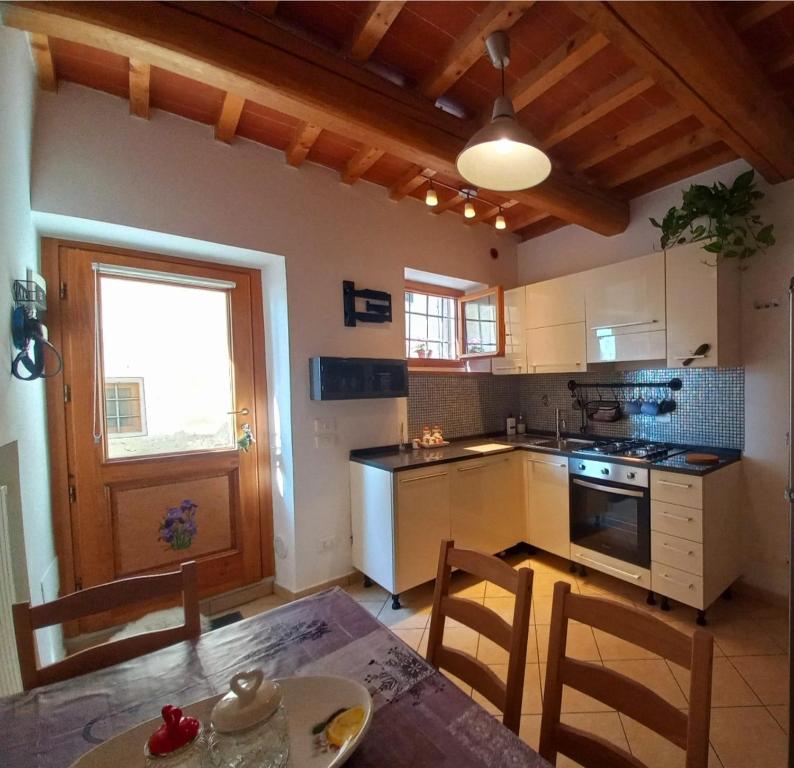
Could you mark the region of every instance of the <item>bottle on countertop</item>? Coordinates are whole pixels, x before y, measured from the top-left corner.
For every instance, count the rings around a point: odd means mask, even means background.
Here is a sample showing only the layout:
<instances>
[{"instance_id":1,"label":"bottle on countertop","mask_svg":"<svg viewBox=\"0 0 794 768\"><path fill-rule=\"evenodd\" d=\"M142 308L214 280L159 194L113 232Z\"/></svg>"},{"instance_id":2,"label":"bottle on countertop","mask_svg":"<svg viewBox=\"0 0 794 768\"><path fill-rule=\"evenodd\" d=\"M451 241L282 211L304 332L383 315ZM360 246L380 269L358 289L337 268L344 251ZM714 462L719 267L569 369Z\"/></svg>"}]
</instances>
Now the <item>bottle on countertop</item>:
<instances>
[{"instance_id":1,"label":"bottle on countertop","mask_svg":"<svg viewBox=\"0 0 794 768\"><path fill-rule=\"evenodd\" d=\"M517 434L526 434L526 424L523 413L520 413L518 418L517 427Z\"/></svg>"},{"instance_id":2,"label":"bottle on countertop","mask_svg":"<svg viewBox=\"0 0 794 768\"><path fill-rule=\"evenodd\" d=\"M513 436L516 434L517 426L516 420L512 413L507 416L506 422L506 432L507 436Z\"/></svg>"}]
</instances>

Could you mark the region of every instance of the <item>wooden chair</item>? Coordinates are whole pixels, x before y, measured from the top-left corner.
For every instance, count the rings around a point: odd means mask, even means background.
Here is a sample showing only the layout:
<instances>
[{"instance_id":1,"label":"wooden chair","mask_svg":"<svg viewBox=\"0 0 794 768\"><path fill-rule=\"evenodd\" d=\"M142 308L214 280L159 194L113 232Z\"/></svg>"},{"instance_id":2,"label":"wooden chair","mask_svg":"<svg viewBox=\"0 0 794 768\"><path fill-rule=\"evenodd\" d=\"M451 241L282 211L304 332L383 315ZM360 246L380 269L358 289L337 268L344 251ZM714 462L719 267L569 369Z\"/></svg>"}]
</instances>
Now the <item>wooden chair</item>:
<instances>
[{"instance_id":1,"label":"wooden chair","mask_svg":"<svg viewBox=\"0 0 794 768\"><path fill-rule=\"evenodd\" d=\"M56 682L119 663L181 641L198 637L200 633L200 621L195 560L182 563L181 570L162 574L134 577L88 588L44 604L31 607L29 602L14 604L12 608L22 683L25 690ZM183 625L150 632L95 646L76 653L45 667L38 667L35 648L34 630L74 620L129 604L181 593L185 619Z\"/></svg>"},{"instance_id":2,"label":"wooden chair","mask_svg":"<svg viewBox=\"0 0 794 768\"><path fill-rule=\"evenodd\" d=\"M503 724L518 734L520 723L532 592L533 572L528 568L514 569L497 558L474 551L454 548L454 541L443 540L441 546L428 641L427 659L434 667L445 669L473 687L503 712ZM506 684L486 665L467 653L442 644L446 617L455 620L477 631L509 652L509 660ZM499 586L516 596L512 626L493 611L473 601L449 595L451 571L453 567Z\"/></svg>"},{"instance_id":3,"label":"wooden chair","mask_svg":"<svg viewBox=\"0 0 794 768\"><path fill-rule=\"evenodd\" d=\"M557 582L554 591L539 750L542 757L555 765L558 752L589 768L646 768L645 764L624 750L599 737L559 721L563 684L572 687L626 714L686 751L686 768L707 768L708 757L713 647L713 635L699 628L691 638L654 617L637 609L607 599L571 594L569 583ZM565 655L568 623L573 620L596 628L649 650L690 670L688 716L646 687L624 675L596 664L571 658Z\"/></svg>"}]
</instances>

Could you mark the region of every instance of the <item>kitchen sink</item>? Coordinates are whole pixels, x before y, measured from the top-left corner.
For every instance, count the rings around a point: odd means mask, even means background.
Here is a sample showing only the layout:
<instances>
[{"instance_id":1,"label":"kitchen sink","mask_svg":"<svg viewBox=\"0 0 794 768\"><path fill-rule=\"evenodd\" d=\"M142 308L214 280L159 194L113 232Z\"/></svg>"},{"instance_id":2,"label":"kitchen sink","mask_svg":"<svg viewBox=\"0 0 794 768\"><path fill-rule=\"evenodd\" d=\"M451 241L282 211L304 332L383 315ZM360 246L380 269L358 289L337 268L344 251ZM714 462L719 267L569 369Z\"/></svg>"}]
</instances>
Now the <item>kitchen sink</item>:
<instances>
[{"instance_id":1,"label":"kitchen sink","mask_svg":"<svg viewBox=\"0 0 794 768\"><path fill-rule=\"evenodd\" d=\"M538 446L549 449L563 451L574 451L589 447L594 445L594 441L590 440L571 438L565 438L558 440L547 440L543 442L537 443Z\"/></svg>"}]
</instances>

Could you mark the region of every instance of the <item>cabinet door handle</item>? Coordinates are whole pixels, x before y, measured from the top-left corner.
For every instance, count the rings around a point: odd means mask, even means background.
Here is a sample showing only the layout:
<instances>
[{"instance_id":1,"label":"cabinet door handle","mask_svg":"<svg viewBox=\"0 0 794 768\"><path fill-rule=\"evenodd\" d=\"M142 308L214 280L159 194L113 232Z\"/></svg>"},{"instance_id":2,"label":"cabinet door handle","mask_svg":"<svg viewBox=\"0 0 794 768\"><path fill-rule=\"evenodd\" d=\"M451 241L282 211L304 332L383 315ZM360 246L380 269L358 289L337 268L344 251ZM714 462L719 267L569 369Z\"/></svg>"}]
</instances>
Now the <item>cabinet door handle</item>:
<instances>
[{"instance_id":1,"label":"cabinet door handle","mask_svg":"<svg viewBox=\"0 0 794 768\"><path fill-rule=\"evenodd\" d=\"M668 486L680 488L685 489L693 488L692 484L679 483L662 479L658 479L657 482L658 484Z\"/></svg>"},{"instance_id":2,"label":"cabinet door handle","mask_svg":"<svg viewBox=\"0 0 794 768\"><path fill-rule=\"evenodd\" d=\"M696 586L692 583L688 583L679 581L671 577L666 573L662 573L662 577L675 584L686 587L690 590L694 590Z\"/></svg>"},{"instance_id":3,"label":"cabinet door handle","mask_svg":"<svg viewBox=\"0 0 794 768\"><path fill-rule=\"evenodd\" d=\"M693 522L693 517L688 517L677 515L667 512L662 511L660 514L667 517L680 521L689 523Z\"/></svg>"},{"instance_id":4,"label":"cabinet door handle","mask_svg":"<svg viewBox=\"0 0 794 768\"><path fill-rule=\"evenodd\" d=\"M426 475L419 477L399 479L401 480L399 482L404 484L426 480L439 477L443 477L447 476L447 472L440 472Z\"/></svg>"},{"instance_id":5,"label":"cabinet door handle","mask_svg":"<svg viewBox=\"0 0 794 768\"><path fill-rule=\"evenodd\" d=\"M662 545L666 548L678 553L683 554L690 556L694 555L694 550L686 550L678 548L673 546L667 542L663 542Z\"/></svg>"},{"instance_id":6,"label":"cabinet door handle","mask_svg":"<svg viewBox=\"0 0 794 768\"><path fill-rule=\"evenodd\" d=\"M473 465L475 466L459 467L456 469L460 472L464 472L482 469L484 465Z\"/></svg>"},{"instance_id":7,"label":"cabinet door handle","mask_svg":"<svg viewBox=\"0 0 794 768\"><path fill-rule=\"evenodd\" d=\"M698 354L700 355L692 354L673 357L675 360L698 359L703 359L709 356L705 354Z\"/></svg>"},{"instance_id":8,"label":"cabinet door handle","mask_svg":"<svg viewBox=\"0 0 794 768\"><path fill-rule=\"evenodd\" d=\"M595 331L616 328L630 327L657 323L657 320L653 319L654 320L637 321L596 326L593 326L589 329Z\"/></svg>"},{"instance_id":9,"label":"cabinet door handle","mask_svg":"<svg viewBox=\"0 0 794 768\"><path fill-rule=\"evenodd\" d=\"M602 562L585 556L580 554L576 554L577 559L587 562L612 571L628 577L634 580L639 580L643 576L640 574L636 574L616 568Z\"/></svg>"},{"instance_id":10,"label":"cabinet door handle","mask_svg":"<svg viewBox=\"0 0 794 768\"><path fill-rule=\"evenodd\" d=\"M527 459L527 462L536 464L540 464L557 467L564 468L568 465L564 463L559 463L548 461L544 461L531 459Z\"/></svg>"}]
</instances>

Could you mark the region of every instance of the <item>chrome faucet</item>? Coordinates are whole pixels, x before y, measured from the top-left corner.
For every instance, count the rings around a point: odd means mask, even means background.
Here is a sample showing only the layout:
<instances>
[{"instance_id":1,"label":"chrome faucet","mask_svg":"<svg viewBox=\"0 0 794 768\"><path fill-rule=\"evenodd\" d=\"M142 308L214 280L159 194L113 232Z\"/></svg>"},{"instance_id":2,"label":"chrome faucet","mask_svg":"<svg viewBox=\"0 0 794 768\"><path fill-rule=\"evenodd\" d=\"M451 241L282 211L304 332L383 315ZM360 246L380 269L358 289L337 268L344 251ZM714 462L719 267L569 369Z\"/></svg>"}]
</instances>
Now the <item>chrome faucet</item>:
<instances>
[{"instance_id":1,"label":"chrome faucet","mask_svg":"<svg viewBox=\"0 0 794 768\"><path fill-rule=\"evenodd\" d=\"M555 412L556 439L557 441L561 441L561 429L567 429L565 418L561 418L561 409L556 407Z\"/></svg>"}]
</instances>

